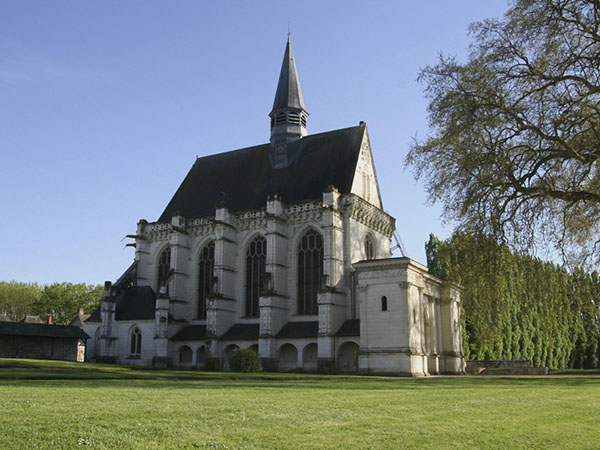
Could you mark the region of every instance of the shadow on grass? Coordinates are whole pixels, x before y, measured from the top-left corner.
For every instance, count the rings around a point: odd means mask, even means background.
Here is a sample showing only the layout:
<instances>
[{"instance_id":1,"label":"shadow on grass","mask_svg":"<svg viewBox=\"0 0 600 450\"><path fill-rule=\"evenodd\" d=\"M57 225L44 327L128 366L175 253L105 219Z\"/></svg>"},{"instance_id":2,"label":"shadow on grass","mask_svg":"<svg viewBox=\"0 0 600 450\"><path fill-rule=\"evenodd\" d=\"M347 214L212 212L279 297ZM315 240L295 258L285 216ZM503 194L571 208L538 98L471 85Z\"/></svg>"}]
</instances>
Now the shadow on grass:
<instances>
[{"instance_id":1,"label":"shadow on grass","mask_svg":"<svg viewBox=\"0 0 600 450\"><path fill-rule=\"evenodd\" d=\"M523 377L501 376L459 376L412 378L282 373L263 372L259 373L206 372L184 370L144 368L91 363L77 363L60 361L0 359L0 386L22 386L24 381L31 381L37 386L49 385L56 386L56 382L73 381L73 385L84 386L90 388L109 385L114 388L131 388L137 381L144 382L143 386L148 387L170 389L184 388L205 389L222 389L235 387L237 389L282 389L373 390L434 389L445 388L454 390L496 387L517 388L521 386L570 387L593 384L600 385L600 377L592 376L567 376Z\"/></svg>"}]
</instances>

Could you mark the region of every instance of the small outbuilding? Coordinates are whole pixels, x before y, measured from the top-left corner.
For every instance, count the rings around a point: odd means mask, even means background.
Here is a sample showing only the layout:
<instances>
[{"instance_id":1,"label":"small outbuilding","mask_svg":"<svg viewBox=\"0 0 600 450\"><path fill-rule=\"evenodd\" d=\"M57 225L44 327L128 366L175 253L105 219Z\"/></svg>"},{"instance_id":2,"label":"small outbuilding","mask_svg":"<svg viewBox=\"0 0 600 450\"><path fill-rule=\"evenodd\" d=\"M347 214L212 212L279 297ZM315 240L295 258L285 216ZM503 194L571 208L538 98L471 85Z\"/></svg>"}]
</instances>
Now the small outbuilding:
<instances>
[{"instance_id":1,"label":"small outbuilding","mask_svg":"<svg viewBox=\"0 0 600 450\"><path fill-rule=\"evenodd\" d=\"M25 358L76 361L82 362L85 358L86 341L89 337L81 328L74 326L67 326L35 323L0 321L0 357L7 358Z\"/></svg>"}]
</instances>

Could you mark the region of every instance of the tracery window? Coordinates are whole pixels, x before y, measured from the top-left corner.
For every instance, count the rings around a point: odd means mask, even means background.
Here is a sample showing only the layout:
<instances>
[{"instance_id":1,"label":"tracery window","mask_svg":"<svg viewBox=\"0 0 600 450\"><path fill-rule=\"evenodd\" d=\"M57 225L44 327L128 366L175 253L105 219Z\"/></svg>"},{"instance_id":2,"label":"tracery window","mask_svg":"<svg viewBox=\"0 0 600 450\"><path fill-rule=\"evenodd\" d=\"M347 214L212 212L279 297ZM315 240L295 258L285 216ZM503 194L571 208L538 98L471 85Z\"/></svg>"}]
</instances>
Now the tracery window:
<instances>
[{"instance_id":1,"label":"tracery window","mask_svg":"<svg viewBox=\"0 0 600 450\"><path fill-rule=\"evenodd\" d=\"M323 239L321 235L314 230L308 230L302 237L298 246L297 263L297 292L298 314L313 315L318 314L317 300L317 296L323 273Z\"/></svg>"},{"instance_id":2,"label":"tracery window","mask_svg":"<svg viewBox=\"0 0 600 450\"><path fill-rule=\"evenodd\" d=\"M130 341L130 355L133 356L139 357L141 353L142 335L141 330L136 326L131 330Z\"/></svg>"},{"instance_id":3,"label":"tracery window","mask_svg":"<svg viewBox=\"0 0 600 450\"><path fill-rule=\"evenodd\" d=\"M211 288L214 268L214 260L215 246L214 242L210 242L202 248L199 258L198 269L198 302L197 317L200 319L206 319L206 299L208 296Z\"/></svg>"},{"instance_id":4,"label":"tracery window","mask_svg":"<svg viewBox=\"0 0 600 450\"><path fill-rule=\"evenodd\" d=\"M246 300L245 317L259 317L259 299L260 289L263 283L265 277L266 267L266 255L267 243L265 238L261 236L257 236L248 246L246 253Z\"/></svg>"},{"instance_id":5,"label":"tracery window","mask_svg":"<svg viewBox=\"0 0 600 450\"><path fill-rule=\"evenodd\" d=\"M171 251L170 247L166 247L162 252L159 257L158 266L158 289L159 293L163 286L166 288L168 294L168 283L167 285L170 269Z\"/></svg>"},{"instance_id":6,"label":"tracery window","mask_svg":"<svg viewBox=\"0 0 600 450\"><path fill-rule=\"evenodd\" d=\"M367 236L364 243L365 247L365 251L366 259L370 260L375 258L375 254L373 241L371 237Z\"/></svg>"}]
</instances>

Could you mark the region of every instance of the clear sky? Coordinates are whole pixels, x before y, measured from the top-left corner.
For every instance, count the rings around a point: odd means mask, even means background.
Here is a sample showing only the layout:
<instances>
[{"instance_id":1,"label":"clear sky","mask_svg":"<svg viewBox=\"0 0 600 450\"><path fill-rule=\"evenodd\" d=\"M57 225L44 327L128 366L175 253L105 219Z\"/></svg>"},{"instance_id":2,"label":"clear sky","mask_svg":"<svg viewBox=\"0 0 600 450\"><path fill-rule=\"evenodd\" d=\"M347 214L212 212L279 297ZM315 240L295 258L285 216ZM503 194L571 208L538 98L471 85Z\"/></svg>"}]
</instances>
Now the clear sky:
<instances>
[{"instance_id":1,"label":"clear sky","mask_svg":"<svg viewBox=\"0 0 600 450\"><path fill-rule=\"evenodd\" d=\"M415 183L412 171L404 169L404 159L413 138L427 136L427 102L416 80L420 67L436 62L439 52L465 60L470 39L466 33L470 22L502 16L507 8L506 0L340 1L105 1L97 2L0 0L0 235L0 280L100 283L117 278L133 260L134 252L122 238L135 232L138 219L156 221L198 155L206 155L269 142L269 117L285 46L290 18L294 52L309 119L309 134L353 126L364 120L368 126L385 210L396 218L397 229L410 257L424 263L424 244L430 232L445 238L452 232L452 224L442 225L439 208L426 205L425 186Z\"/></svg>"}]
</instances>

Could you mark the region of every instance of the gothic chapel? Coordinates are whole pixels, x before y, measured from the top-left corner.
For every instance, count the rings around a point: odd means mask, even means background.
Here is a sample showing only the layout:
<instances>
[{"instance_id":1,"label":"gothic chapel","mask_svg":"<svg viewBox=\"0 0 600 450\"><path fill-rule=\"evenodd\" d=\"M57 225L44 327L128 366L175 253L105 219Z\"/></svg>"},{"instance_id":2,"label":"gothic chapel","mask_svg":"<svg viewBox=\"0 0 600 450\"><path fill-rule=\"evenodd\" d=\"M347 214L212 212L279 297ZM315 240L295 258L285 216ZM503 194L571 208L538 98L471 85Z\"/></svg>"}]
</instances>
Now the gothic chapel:
<instances>
[{"instance_id":1,"label":"gothic chapel","mask_svg":"<svg viewBox=\"0 0 600 450\"><path fill-rule=\"evenodd\" d=\"M135 365L227 370L227 355L235 348L252 348L261 356L264 370L404 375L463 373L460 315L460 292L458 287L429 275L426 267L406 257L391 258L391 242L396 220L384 212L366 124L312 135L307 134L307 115L291 45L288 39L270 120L270 143L198 158L157 221L140 220L134 236L135 261L115 283L106 282L102 304L85 323L90 338L86 352L89 360Z\"/></svg>"}]
</instances>

